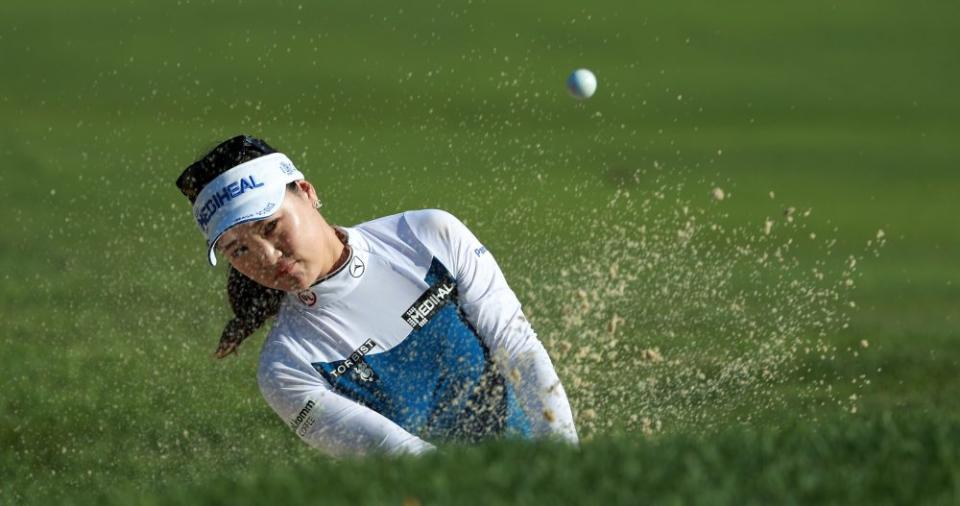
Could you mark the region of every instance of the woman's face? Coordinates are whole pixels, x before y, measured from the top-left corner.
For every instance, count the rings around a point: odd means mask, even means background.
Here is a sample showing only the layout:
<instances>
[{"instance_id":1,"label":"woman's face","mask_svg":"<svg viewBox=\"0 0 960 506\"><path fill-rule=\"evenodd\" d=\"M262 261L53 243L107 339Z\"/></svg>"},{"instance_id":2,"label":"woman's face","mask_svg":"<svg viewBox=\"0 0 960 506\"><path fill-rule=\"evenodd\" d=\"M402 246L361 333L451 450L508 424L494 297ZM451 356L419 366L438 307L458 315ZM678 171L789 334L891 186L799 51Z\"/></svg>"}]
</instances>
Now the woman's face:
<instances>
[{"instance_id":1,"label":"woman's face","mask_svg":"<svg viewBox=\"0 0 960 506\"><path fill-rule=\"evenodd\" d=\"M282 204L277 212L266 219L235 226L225 232L218 241L217 248L226 259L240 272L263 286L290 292L296 292L308 288L322 275L331 269L342 251L342 247L333 230L316 210L315 205L317 198L315 190L309 182L297 181L298 191L288 190Z\"/></svg>"}]
</instances>

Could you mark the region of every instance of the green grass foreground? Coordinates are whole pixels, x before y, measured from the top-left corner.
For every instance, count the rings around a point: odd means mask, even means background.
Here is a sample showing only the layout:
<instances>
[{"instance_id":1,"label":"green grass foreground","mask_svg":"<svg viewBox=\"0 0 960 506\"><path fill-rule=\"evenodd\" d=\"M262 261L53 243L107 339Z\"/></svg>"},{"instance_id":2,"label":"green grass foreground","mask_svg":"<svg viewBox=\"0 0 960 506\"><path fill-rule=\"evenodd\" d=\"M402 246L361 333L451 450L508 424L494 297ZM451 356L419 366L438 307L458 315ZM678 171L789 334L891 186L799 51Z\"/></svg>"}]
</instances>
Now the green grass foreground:
<instances>
[{"instance_id":1,"label":"green grass foreground","mask_svg":"<svg viewBox=\"0 0 960 506\"><path fill-rule=\"evenodd\" d=\"M567 447L503 442L472 448L450 448L422 458L374 458L338 461L322 459L256 467L203 484L142 495L130 492L81 501L77 504L178 504L321 504L472 505L517 504L702 504L707 505L784 504L956 504L960 499L960 422L935 417L887 414L772 430L747 431L735 428L706 438L677 435L653 440L607 437L585 443L579 451Z\"/></svg>"}]
</instances>

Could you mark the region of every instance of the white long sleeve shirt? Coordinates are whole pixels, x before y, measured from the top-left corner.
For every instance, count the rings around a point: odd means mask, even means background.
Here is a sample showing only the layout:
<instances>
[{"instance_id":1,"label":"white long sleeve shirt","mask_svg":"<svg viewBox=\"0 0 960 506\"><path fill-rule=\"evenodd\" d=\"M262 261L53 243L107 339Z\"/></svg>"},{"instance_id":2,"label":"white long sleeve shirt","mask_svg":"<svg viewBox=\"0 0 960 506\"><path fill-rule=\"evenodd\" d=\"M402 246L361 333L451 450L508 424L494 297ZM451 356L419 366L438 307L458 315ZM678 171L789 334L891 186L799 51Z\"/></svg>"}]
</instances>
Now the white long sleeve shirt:
<instances>
[{"instance_id":1,"label":"white long sleeve shirt","mask_svg":"<svg viewBox=\"0 0 960 506\"><path fill-rule=\"evenodd\" d=\"M358 455L372 452L419 453L433 448L431 442L477 440L492 436L553 437L576 443L577 436L567 397L552 364L491 254L458 219L443 211L427 210L402 213L343 229L352 252L343 270L299 294L288 294L261 352L258 379L264 398L293 431L307 443L332 455Z\"/></svg>"}]
</instances>

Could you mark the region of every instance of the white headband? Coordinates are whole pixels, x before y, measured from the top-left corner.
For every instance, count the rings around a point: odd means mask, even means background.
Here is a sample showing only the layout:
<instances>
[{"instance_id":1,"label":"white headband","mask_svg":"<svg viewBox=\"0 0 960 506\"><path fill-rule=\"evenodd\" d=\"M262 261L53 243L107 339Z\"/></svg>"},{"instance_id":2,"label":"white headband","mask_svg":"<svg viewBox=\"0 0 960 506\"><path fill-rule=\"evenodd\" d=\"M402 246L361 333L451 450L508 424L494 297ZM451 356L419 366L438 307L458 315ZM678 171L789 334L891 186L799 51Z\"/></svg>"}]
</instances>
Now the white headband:
<instances>
[{"instance_id":1,"label":"white headband","mask_svg":"<svg viewBox=\"0 0 960 506\"><path fill-rule=\"evenodd\" d=\"M275 213L281 205L286 192L286 185L291 182L304 179L303 174L299 172L290 160L282 153L272 153L238 165L223 173L206 185L196 199L193 208L193 213L199 227L207 240L208 248L208 259L211 265L216 265L215 246L222 234L232 227L242 223L264 219Z\"/></svg>"}]
</instances>

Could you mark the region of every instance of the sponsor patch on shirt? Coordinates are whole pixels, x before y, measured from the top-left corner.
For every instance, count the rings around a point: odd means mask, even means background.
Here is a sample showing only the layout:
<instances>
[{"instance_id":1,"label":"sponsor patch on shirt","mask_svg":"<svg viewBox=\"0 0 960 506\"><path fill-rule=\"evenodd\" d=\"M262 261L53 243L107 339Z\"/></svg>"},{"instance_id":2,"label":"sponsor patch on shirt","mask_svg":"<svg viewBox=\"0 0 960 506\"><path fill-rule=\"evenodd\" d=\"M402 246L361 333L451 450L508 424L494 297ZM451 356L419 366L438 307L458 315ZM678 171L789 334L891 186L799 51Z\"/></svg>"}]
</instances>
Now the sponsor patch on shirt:
<instances>
[{"instance_id":1,"label":"sponsor patch on shirt","mask_svg":"<svg viewBox=\"0 0 960 506\"><path fill-rule=\"evenodd\" d=\"M454 298L456 290L456 283L445 276L428 288L417 300L414 304L403 313L402 318L412 327L416 329L422 329L440 309Z\"/></svg>"},{"instance_id":2,"label":"sponsor patch on shirt","mask_svg":"<svg viewBox=\"0 0 960 506\"><path fill-rule=\"evenodd\" d=\"M355 278L359 278L363 274L365 270L365 265L361 258L354 256L349 267L349 271L351 276Z\"/></svg>"},{"instance_id":3,"label":"sponsor patch on shirt","mask_svg":"<svg viewBox=\"0 0 960 506\"><path fill-rule=\"evenodd\" d=\"M300 302L308 307L312 307L316 303L317 299L316 294L312 290L308 289L298 293L297 296Z\"/></svg>"},{"instance_id":4,"label":"sponsor patch on shirt","mask_svg":"<svg viewBox=\"0 0 960 506\"><path fill-rule=\"evenodd\" d=\"M311 426L315 423L315 418L309 415L315 406L315 402L312 400L308 400L307 402L297 415L289 421L290 428L299 436L303 437Z\"/></svg>"},{"instance_id":5,"label":"sponsor patch on shirt","mask_svg":"<svg viewBox=\"0 0 960 506\"><path fill-rule=\"evenodd\" d=\"M356 370L359 379L366 382L373 381L376 379L376 375L370 366L364 360L364 356L377 346L376 342L371 339L367 339L358 349L351 353L349 357L341 363L330 373L334 379L341 377L352 370Z\"/></svg>"}]
</instances>

